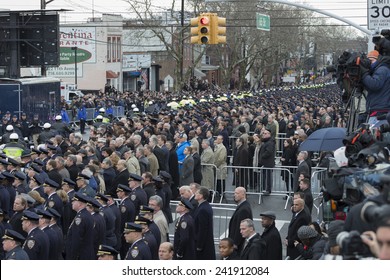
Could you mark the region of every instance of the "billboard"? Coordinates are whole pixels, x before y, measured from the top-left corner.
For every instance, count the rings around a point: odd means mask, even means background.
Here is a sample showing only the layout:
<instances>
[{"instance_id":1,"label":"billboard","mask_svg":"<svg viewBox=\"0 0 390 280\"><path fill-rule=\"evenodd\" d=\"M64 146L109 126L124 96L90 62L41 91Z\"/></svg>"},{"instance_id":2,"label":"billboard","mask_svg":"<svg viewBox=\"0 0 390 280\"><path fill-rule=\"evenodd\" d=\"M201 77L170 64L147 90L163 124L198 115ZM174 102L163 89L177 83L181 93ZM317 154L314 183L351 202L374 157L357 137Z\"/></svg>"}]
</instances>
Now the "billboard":
<instances>
[{"instance_id":1,"label":"billboard","mask_svg":"<svg viewBox=\"0 0 390 280\"><path fill-rule=\"evenodd\" d=\"M71 78L75 76L75 62L77 62L77 77L83 77L83 63L96 63L96 27L60 27L60 67L51 67L47 69L47 76L52 76L64 78Z\"/></svg>"}]
</instances>

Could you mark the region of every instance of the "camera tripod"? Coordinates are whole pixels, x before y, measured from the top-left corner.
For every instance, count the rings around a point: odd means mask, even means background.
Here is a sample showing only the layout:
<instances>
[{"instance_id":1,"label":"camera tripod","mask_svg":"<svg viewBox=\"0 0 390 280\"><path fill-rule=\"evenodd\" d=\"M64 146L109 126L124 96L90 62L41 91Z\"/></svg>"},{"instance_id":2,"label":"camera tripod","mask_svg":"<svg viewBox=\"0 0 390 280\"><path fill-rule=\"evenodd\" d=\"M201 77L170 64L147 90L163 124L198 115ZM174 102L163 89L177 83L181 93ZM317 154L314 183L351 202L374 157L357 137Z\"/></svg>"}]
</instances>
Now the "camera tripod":
<instances>
[{"instance_id":1,"label":"camera tripod","mask_svg":"<svg viewBox=\"0 0 390 280\"><path fill-rule=\"evenodd\" d=\"M344 111L344 114L348 113L348 109L349 110L349 114L347 122L347 135L351 133L356 130L360 122L358 117L362 114L361 113L365 112L365 107L366 95L363 91L361 87L353 87L349 98Z\"/></svg>"}]
</instances>

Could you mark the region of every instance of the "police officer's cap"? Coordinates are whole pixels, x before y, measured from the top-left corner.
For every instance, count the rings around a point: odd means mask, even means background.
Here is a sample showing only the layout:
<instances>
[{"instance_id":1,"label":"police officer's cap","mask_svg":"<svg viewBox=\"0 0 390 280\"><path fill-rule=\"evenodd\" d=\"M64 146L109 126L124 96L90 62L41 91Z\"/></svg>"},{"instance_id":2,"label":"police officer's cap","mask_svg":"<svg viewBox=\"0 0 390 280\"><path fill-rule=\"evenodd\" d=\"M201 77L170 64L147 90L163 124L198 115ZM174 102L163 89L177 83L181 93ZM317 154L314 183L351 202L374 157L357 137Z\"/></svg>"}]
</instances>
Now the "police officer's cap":
<instances>
[{"instance_id":1,"label":"police officer's cap","mask_svg":"<svg viewBox=\"0 0 390 280\"><path fill-rule=\"evenodd\" d=\"M18 167L20 163L18 162L20 161L18 161L13 158L8 158L8 162L12 165L16 167L17 165Z\"/></svg>"},{"instance_id":2,"label":"police officer's cap","mask_svg":"<svg viewBox=\"0 0 390 280\"><path fill-rule=\"evenodd\" d=\"M102 207L102 205L94 198L89 198L89 202L86 204L93 207L98 208Z\"/></svg>"},{"instance_id":3,"label":"police officer's cap","mask_svg":"<svg viewBox=\"0 0 390 280\"><path fill-rule=\"evenodd\" d=\"M190 210L192 210L194 208L190 201L188 199L182 198L181 197L180 203L186 208Z\"/></svg>"},{"instance_id":4,"label":"police officer's cap","mask_svg":"<svg viewBox=\"0 0 390 280\"><path fill-rule=\"evenodd\" d=\"M6 159L7 157L7 155L3 153L0 153L0 158Z\"/></svg>"},{"instance_id":5,"label":"police officer's cap","mask_svg":"<svg viewBox=\"0 0 390 280\"><path fill-rule=\"evenodd\" d=\"M18 171L14 173L15 178L20 179L18 180L24 181L26 179L26 175L22 172Z\"/></svg>"},{"instance_id":6,"label":"police officer's cap","mask_svg":"<svg viewBox=\"0 0 390 280\"><path fill-rule=\"evenodd\" d=\"M38 185L42 185L44 182L45 181L43 177L38 174L35 174L31 179L37 182Z\"/></svg>"},{"instance_id":7,"label":"police officer's cap","mask_svg":"<svg viewBox=\"0 0 390 280\"><path fill-rule=\"evenodd\" d=\"M0 158L0 164L7 165L9 165L9 162L3 158Z\"/></svg>"},{"instance_id":8,"label":"police officer's cap","mask_svg":"<svg viewBox=\"0 0 390 280\"><path fill-rule=\"evenodd\" d=\"M89 201L89 197L87 195L76 193L73 198L72 201L79 201L84 203L88 203Z\"/></svg>"},{"instance_id":9,"label":"police officer's cap","mask_svg":"<svg viewBox=\"0 0 390 280\"><path fill-rule=\"evenodd\" d=\"M49 150L43 147L41 147L38 149L42 152L40 153L48 154L49 152L47 151Z\"/></svg>"},{"instance_id":10,"label":"police officer's cap","mask_svg":"<svg viewBox=\"0 0 390 280\"><path fill-rule=\"evenodd\" d=\"M39 149L35 148L32 148L32 153L41 154L42 153Z\"/></svg>"},{"instance_id":11,"label":"police officer's cap","mask_svg":"<svg viewBox=\"0 0 390 280\"><path fill-rule=\"evenodd\" d=\"M47 178L46 177L44 185L42 186L47 187L52 187L56 189L59 189L60 187L58 183L51 179Z\"/></svg>"},{"instance_id":12,"label":"police officer's cap","mask_svg":"<svg viewBox=\"0 0 390 280\"><path fill-rule=\"evenodd\" d=\"M152 222L150 220L142 216L136 216L135 221L136 224L144 225L148 225Z\"/></svg>"},{"instance_id":13,"label":"police officer's cap","mask_svg":"<svg viewBox=\"0 0 390 280\"><path fill-rule=\"evenodd\" d=\"M77 180L82 179L86 179L87 180L91 179L91 177L85 174L81 173L80 173L76 179Z\"/></svg>"},{"instance_id":14,"label":"police officer's cap","mask_svg":"<svg viewBox=\"0 0 390 280\"><path fill-rule=\"evenodd\" d=\"M33 162L39 165L40 166L44 166L44 162L41 160L37 158L36 159L35 158Z\"/></svg>"},{"instance_id":15,"label":"police officer's cap","mask_svg":"<svg viewBox=\"0 0 390 280\"><path fill-rule=\"evenodd\" d=\"M154 180L152 181L163 183L164 182L163 179L162 179L158 176L156 176L152 178Z\"/></svg>"},{"instance_id":16,"label":"police officer's cap","mask_svg":"<svg viewBox=\"0 0 390 280\"><path fill-rule=\"evenodd\" d=\"M38 221L40 217L39 216L37 213L27 210L24 210L22 215L21 220L31 220Z\"/></svg>"},{"instance_id":17,"label":"police officer's cap","mask_svg":"<svg viewBox=\"0 0 390 280\"><path fill-rule=\"evenodd\" d=\"M276 219L276 214L272 211L266 211L260 214L260 216L262 216L270 218L274 220Z\"/></svg>"},{"instance_id":18,"label":"police officer's cap","mask_svg":"<svg viewBox=\"0 0 390 280\"><path fill-rule=\"evenodd\" d=\"M0 174L0 180L5 179L7 178L1 173Z\"/></svg>"},{"instance_id":19,"label":"police officer's cap","mask_svg":"<svg viewBox=\"0 0 390 280\"><path fill-rule=\"evenodd\" d=\"M61 214L56 210L53 208L48 207L46 211L50 213L54 218L59 219L61 218Z\"/></svg>"},{"instance_id":20,"label":"police officer's cap","mask_svg":"<svg viewBox=\"0 0 390 280\"><path fill-rule=\"evenodd\" d=\"M2 174L4 175L6 179L15 179L14 175L11 173L7 171L4 171Z\"/></svg>"},{"instance_id":21,"label":"police officer's cap","mask_svg":"<svg viewBox=\"0 0 390 280\"><path fill-rule=\"evenodd\" d=\"M118 184L116 191L117 192L121 191L126 192L131 192L132 190L127 186L123 184Z\"/></svg>"},{"instance_id":22,"label":"police officer's cap","mask_svg":"<svg viewBox=\"0 0 390 280\"><path fill-rule=\"evenodd\" d=\"M97 256L109 255L116 256L120 253L117 250L110 246L106 245L99 245L98 252L97 251Z\"/></svg>"},{"instance_id":23,"label":"police officer's cap","mask_svg":"<svg viewBox=\"0 0 390 280\"><path fill-rule=\"evenodd\" d=\"M50 219L54 216L49 212L46 210L39 209L38 208L37 213L41 218Z\"/></svg>"},{"instance_id":24,"label":"police officer's cap","mask_svg":"<svg viewBox=\"0 0 390 280\"><path fill-rule=\"evenodd\" d=\"M13 240L17 242L23 243L25 240L24 236L17 232L17 231L9 229L7 229L6 228L5 233L2 237L3 241L4 239Z\"/></svg>"},{"instance_id":25,"label":"police officer's cap","mask_svg":"<svg viewBox=\"0 0 390 280\"><path fill-rule=\"evenodd\" d=\"M132 222L128 222L124 224L126 225L125 226L124 231L125 233L132 232L142 232L142 226L139 224L137 224Z\"/></svg>"},{"instance_id":26,"label":"police officer's cap","mask_svg":"<svg viewBox=\"0 0 390 280\"><path fill-rule=\"evenodd\" d=\"M56 151L57 149L57 147L53 145L49 144L48 143L47 147L49 150Z\"/></svg>"},{"instance_id":27,"label":"police officer's cap","mask_svg":"<svg viewBox=\"0 0 390 280\"><path fill-rule=\"evenodd\" d=\"M54 142L49 139L44 142L48 145L54 145Z\"/></svg>"},{"instance_id":28,"label":"police officer's cap","mask_svg":"<svg viewBox=\"0 0 390 280\"><path fill-rule=\"evenodd\" d=\"M132 181L137 181L141 182L143 179L142 177L138 175L133 173L129 173L129 179L127 180Z\"/></svg>"},{"instance_id":29,"label":"police officer's cap","mask_svg":"<svg viewBox=\"0 0 390 280\"><path fill-rule=\"evenodd\" d=\"M106 203L107 203L109 199L106 195L99 193L97 193L95 197L95 199L99 199L105 202Z\"/></svg>"},{"instance_id":30,"label":"police officer's cap","mask_svg":"<svg viewBox=\"0 0 390 280\"><path fill-rule=\"evenodd\" d=\"M67 184L71 186L75 186L74 187L76 186L76 182L75 182L69 178L64 178L62 184L63 186L63 184Z\"/></svg>"},{"instance_id":31,"label":"police officer's cap","mask_svg":"<svg viewBox=\"0 0 390 280\"><path fill-rule=\"evenodd\" d=\"M31 156L32 152L30 149L27 149L23 150L21 157L22 158L28 157Z\"/></svg>"},{"instance_id":32,"label":"police officer's cap","mask_svg":"<svg viewBox=\"0 0 390 280\"><path fill-rule=\"evenodd\" d=\"M140 209L139 213L142 214L152 214L154 213L154 209L150 207L145 205L141 205L140 208Z\"/></svg>"},{"instance_id":33,"label":"police officer's cap","mask_svg":"<svg viewBox=\"0 0 390 280\"><path fill-rule=\"evenodd\" d=\"M41 173L42 171L42 170L37 163L32 163L30 166L31 169L38 173Z\"/></svg>"},{"instance_id":34,"label":"police officer's cap","mask_svg":"<svg viewBox=\"0 0 390 280\"><path fill-rule=\"evenodd\" d=\"M160 171L159 175L161 175L159 176L165 179L171 179L172 177L168 172L164 171Z\"/></svg>"}]
</instances>

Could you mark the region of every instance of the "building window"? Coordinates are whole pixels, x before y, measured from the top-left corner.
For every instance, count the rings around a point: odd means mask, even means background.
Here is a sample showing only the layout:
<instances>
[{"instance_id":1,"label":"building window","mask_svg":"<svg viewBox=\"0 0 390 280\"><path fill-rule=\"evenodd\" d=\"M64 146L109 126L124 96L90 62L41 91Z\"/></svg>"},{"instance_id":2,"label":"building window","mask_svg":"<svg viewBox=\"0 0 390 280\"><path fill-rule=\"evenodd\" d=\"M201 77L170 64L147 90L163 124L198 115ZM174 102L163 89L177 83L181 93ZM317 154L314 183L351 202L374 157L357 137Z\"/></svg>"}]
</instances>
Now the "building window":
<instances>
[{"instance_id":1,"label":"building window","mask_svg":"<svg viewBox=\"0 0 390 280\"><path fill-rule=\"evenodd\" d=\"M112 48L111 41L111 37L108 37L107 40L107 62L111 62L112 58L111 54Z\"/></svg>"},{"instance_id":2,"label":"building window","mask_svg":"<svg viewBox=\"0 0 390 280\"><path fill-rule=\"evenodd\" d=\"M122 55L121 46L121 37L117 37L117 62L120 62L121 60Z\"/></svg>"}]
</instances>

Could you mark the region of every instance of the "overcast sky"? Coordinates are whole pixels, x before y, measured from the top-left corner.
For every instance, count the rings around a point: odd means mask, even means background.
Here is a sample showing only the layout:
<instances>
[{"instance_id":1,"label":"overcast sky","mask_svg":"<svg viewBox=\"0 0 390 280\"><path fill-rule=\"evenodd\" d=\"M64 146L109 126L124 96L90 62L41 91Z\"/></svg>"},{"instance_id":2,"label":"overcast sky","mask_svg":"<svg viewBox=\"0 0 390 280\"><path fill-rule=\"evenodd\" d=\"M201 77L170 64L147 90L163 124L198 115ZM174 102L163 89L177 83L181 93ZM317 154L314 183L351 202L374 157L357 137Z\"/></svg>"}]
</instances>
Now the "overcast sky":
<instances>
[{"instance_id":1,"label":"overcast sky","mask_svg":"<svg viewBox=\"0 0 390 280\"><path fill-rule=\"evenodd\" d=\"M47 9L68 9L73 10L72 12L62 13L61 22L68 22L85 20L92 16L94 9L94 16L99 17L103 13L122 13L126 17L131 17L134 15L128 10L129 6L125 1L121 0L55 0L47 5ZM320 9L323 9L348 19L359 24L364 25L367 23L367 0L308 0L304 1L294 0L290 0L290 2L305 3ZM41 0L0 0L0 8L3 9L20 10L39 9ZM172 0L151 0L153 5L157 11L163 11L172 4ZM181 0L176 0L178 10L180 7ZM133 0L142 3L144 0Z\"/></svg>"}]
</instances>

